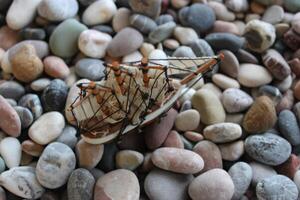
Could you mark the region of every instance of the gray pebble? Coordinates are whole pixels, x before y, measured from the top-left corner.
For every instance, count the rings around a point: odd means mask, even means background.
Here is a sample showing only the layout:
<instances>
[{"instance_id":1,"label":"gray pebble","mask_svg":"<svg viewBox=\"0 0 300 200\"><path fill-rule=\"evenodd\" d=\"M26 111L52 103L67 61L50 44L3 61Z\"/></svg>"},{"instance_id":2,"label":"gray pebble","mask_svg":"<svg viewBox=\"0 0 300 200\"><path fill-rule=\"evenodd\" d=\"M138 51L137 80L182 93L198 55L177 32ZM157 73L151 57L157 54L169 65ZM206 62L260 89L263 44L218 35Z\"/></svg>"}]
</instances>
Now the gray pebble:
<instances>
[{"instance_id":1,"label":"gray pebble","mask_svg":"<svg viewBox=\"0 0 300 200\"><path fill-rule=\"evenodd\" d=\"M174 28L175 30L176 24L176 23L172 21L164 24L160 25L149 34L149 39L151 43L158 43L168 38L172 35Z\"/></svg>"},{"instance_id":2,"label":"gray pebble","mask_svg":"<svg viewBox=\"0 0 300 200\"><path fill-rule=\"evenodd\" d=\"M138 14L135 14L130 17L130 24L144 34L146 34L146 35L153 31L157 26L157 25L154 20L146 16Z\"/></svg>"},{"instance_id":3,"label":"gray pebble","mask_svg":"<svg viewBox=\"0 0 300 200\"><path fill-rule=\"evenodd\" d=\"M280 200L278 199L285 200L296 200L298 197L298 190L296 184L291 180L287 177L282 175L276 175L268 178L266 178L259 182L256 187L256 194L258 198L258 200Z\"/></svg>"},{"instance_id":4,"label":"gray pebble","mask_svg":"<svg viewBox=\"0 0 300 200\"><path fill-rule=\"evenodd\" d=\"M174 57L182 57L195 58L196 56L192 49L190 47L186 46L180 46L180 47L176 49L172 55Z\"/></svg>"},{"instance_id":5,"label":"gray pebble","mask_svg":"<svg viewBox=\"0 0 300 200\"><path fill-rule=\"evenodd\" d=\"M267 9L264 13L262 17L262 20L269 23L274 24L276 24L282 21L284 17L284 10L281 6L277 5L273 5L268 8Z\"/></svg>"},{"instance_id":6,"label":"gray pebble","mask_svg":"<svg viewBox=\"0 0 300 200\"><path fill-rule=\"evenodd\" d=\"M77 200L92 200L93 198L93 192L95 181L95 180L91 173L87 170L82 168L78 168L72 172L69 178L67 186L68 195L68 199Z\"/></svg>"},{"instance_id":7,"label":"gray pebble","mask_svg":"<svg viewBox=\"0 0 300 200\"><path fill-rule=\"evenodd\" d=\"M284 110L280 112L278 118L278 126L282 135L293 145L299 145L300 143L300 132L296 117L290 110Z\"/></svg>"},{"instance_id":8,"label":"gray pebble","mask_svg":"<svg viewBox=\"0 0 300 200\"><path fill-rule=\"evenodd\" d=\"M103 61L96 59L84 58L86 59L82 59L77 62L75 67L75 71L77 75L83 78L86 78L93 81L98 81L102 79L105 75L104 72L105 68L103 64Z\"/></svg>"},{"instance_id":9,"label":"gray pebble","mask_svg":"<svg viewBox=\"0 0 300 200\"><path fill-rule=\"evenodd\" d=\"M44 90L41 97L42 104L45 111L60 111L64 108L66 100L68 93L68 88L64 81L63 81L59 79L54 79Z\"/></svg>"},{"instance_id":10,"label":"gray pebble","mask_svg":"<svg viewBox=\"0 0 300 200\"><path fill-rule=\"evenodd\" d=\"M32 113L35 119L39 118L42 115L43 111L43 110L40 99L39 98L36 94L26 94L19 100L18 105L24 107L28 108Z\"/></svg>"},{"instance_id":11,"label":"gray pebble","mask_svg":"<svg viewBox=\"0 0 300 200\"><path fill-rule=\"evenodd\" d=\"M31 125L33 121L33 116L30 110L27 108L21 106L18 106L14 107L14 108L19 116L21 121L21 125L22 129L28 128Z\"/></svg>"},{"instance_id":12,"label":"gray pebble","mask_svg":"<svg viewBox=\"0 0 300 200\"><path fill-rule=\"evenodd\" d=\"M58 192L48 190L41 196L41 200L60 200L59 196L60 195L56 193Z\"/></svg>"},{"instance_id":13,"label":"gray pebble","mask_svg":"<svg viewBox=\"0 0 300 200\"><path fill-rule=\"evenodd\" d=\"M77 138L76 135L77 131L74 127L67 125L66 125L59 137L56 140L56 142L60 142L65 144L69 146L72 150L74 148L77 142Z\"/></svg>"},{"instance_id":14,"label":"gray pebble","mask_svg":"<svg viewBox=\"0 0 300 200\"><path fill-rule=\"evenodd\" d=\"M7 99L5 99L12 107L17 106L17 104L16 100L12 99L5 98Z\"/></svg>"},{"instance_id":15,"label":"gray pebble","mask_svg":"<svg viewBox=\"0 0 300 200\"><path fill-rule=\"evenodd\" d=\"M235 54L238 59L240 63L247 63L258 64L259 62L258 60L254 55L247 51L243 49L239 49Z\"/></svg>"},{"instance_id":16,"label":"gray pebble","mask_svg":"<svg viewBox=\"0 0 300 200\"><path fill-rule=\"evenodd\" d=\"M172 16L173 15L166 14L162 14L164 15L161 15L154 21L158 24L156 25L161 25L175 20L174 19Z\"/></svg>"},{"instance_id":17,"label":"gray pebble","mask_svg":"<svg viewBox=\"0 0 300 200\"><path fill-rule=\"evenodd\" d=\"M111 26L105 25L96 25L98 26L93 26L92 29L105 33L112 35L114 32L113 28Z\"/></svg>"},{"instance_id":18,"label":"gray pebble","mask_svg":"<svg viewBox=\"0 0 300 200\"><path fill-rule=\"evenodd\" d=\"M42 78L38 79L34 81L30 84L31 89L38 92L43 91L51 82L51 80L47 78Z\"/></svg>"},{"instance_id":19,"label":"gray pebble","mask_svg":"<svg viewBox=\"0 0 300 200\"><path fill-rule=\"evenodd\" d=\"M241 49L244 44L244 39L242 39L242 38L230 33L211 33L206 36L205 39L215 51L217 51L225 49L232 51L234 53Z\"/></svg>"},{"instance_id":20,"label":"gray pebble","mask_svg":"<svg viewBox=\"0 0 300 200\"><path fill-rule=\"evenodd\" d=\"M25 40L44 40L46 37L46 33L44 29L38 28L26 28L22 30L20 34L21 34L22 38Z\"/></svg>"},{"instance_id":21,"label":"gray pebble","mask_svg":"<svg viewBox=\"0 0 300 200\"><path fill-rule=\"evenodd\" d=\"M15 100L19 100L25 93L25 90L23 86L17 82L15 81L6 81L0 84L0 95L1 95L5 98L10 98Z\"/></svg>"},{"instance_id":22,"label":"gray pebble","mask_svg":"<svg viewBox=\"0 0 300 200\"><path fill-rule=\"evenodd\" d=\"M286 161L289 157L291 153L291 145L288 141L281 137L270 133L264 133L266 134L258 135L248 136L245 141L245 149L248 155L254 159L260 162L268 165L275 166L279 165Z\"/></svg>"},{"instance_id":23,"label":"gray pebble","mask_svg":"<svg viewBox=\"0 0 300 200\"><path fill-rule=\"evenodd\" d=\"M190 45L192 49L196 55L197 56L199 57L204 56L213 56L215 54L212 48L211 47L205 40L201 39L197 39L197 40L190 44Z\"/></svg>"},{"instance_id":24,"label":"gray pebble","mask_svg":"<svg viewBox=\"0 0 300 200\"><path fill-rule=\"evenodd\" d=\"M278 88L275 87L271 85L264 85L260 87L259 86L258 94L261 96L268 96L275 104L279 102L282 98L283 97L281 93Z\"/></svg>"}]
</instances>

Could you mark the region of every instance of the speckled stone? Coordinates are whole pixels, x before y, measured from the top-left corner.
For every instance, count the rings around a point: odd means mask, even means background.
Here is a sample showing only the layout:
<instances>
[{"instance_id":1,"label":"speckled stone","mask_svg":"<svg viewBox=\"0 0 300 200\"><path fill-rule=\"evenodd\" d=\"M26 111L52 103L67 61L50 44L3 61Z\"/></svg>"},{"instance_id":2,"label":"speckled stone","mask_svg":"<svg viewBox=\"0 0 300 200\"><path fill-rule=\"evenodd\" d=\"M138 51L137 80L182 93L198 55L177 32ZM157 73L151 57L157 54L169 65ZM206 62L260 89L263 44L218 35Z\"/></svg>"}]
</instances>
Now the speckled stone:
<instances>
[{"instance_id":1,"label":"speckled stone","mask_svg":"<svg viewBox=\"0 0 300 200\"><path fill-rule=\"evenodd\" d=\"M252 97L242 90L235 88L229 88L224 91L222 95L221 100L225 109L228 113L236 113L241 112L246 110L251 106L253 102L253 98Z\"/></svg>"},{"instance_id":2,"label":"speckled stone","mask_svg":"<svg viewBox=\"0 0 300 200\"><path fill-rule=\"evenodd\" d=\"M237 140L239 141L230 142L232 143L227 143L219 145L218 146L220 150L221 154L223 160L230 161L235 161L239 159L243 156L245 150L244 149L244 144L243 140Z\"/></svg>"},{"instance_id":3,"label":"speckled stone","mask_svg":"<svg viewBox=\"0 0 300 200\"><path fill-rule=\"evenodd\" d=\"M162 0L150 0L146 2L139 0L130 0L128 1L130 6L133 11L138 13L142 13L152 18L154 18L158 17L161 11L161 4Z\"/></svg>"},{"instance_id":4,"label":"speckled stone","mask_svg":"<svg viewBox=\"0 0 300 200\"><path fill-rule=\"evenodd\" d=\"M22 129L28 128L32 123L33 121L33 116L30 110L27 108L20 106L15 106L14 108L18 114L21 121L21 125Z\"/></svg>"},{"instance_id":5,"label":"speckled stone","mask_svg":"<svg viewBox=\"0 0 300 200\"><path fill-rule=\"evenodd\" d=\"M130 24L144 34L148 34L154 30L156 29L157 25L154 20L146 16L138 14L135 14L130 17Z\"/></svg>"},{"instance_id":6,"label":"speckled stone","mask_svg":"<svg viewBox=\"0 0 300 200\"><path fill-rule=\"evenodd\" d=\"M242 133L242 129L241 129L240 125L232 123L215 123L217 124L210 125L206 127L203 131L204 137L209 140L213 141L215 143L224 143L233 141L241 137Z\"/></svg>"},{"instance_id":7,"label":"speckled stone","mask_svg":"<svg viewBox=\"0 0 300 200\"><path fill-rule=\"evenodd\" d=\"M19 100L18 105L24 107L28 108L32 113L35 119L39 118L42 114L43 113L43 109L39 98L36 94L27 94L23 96L21 96L23 97Z\"/></svg>"}]
</instances>

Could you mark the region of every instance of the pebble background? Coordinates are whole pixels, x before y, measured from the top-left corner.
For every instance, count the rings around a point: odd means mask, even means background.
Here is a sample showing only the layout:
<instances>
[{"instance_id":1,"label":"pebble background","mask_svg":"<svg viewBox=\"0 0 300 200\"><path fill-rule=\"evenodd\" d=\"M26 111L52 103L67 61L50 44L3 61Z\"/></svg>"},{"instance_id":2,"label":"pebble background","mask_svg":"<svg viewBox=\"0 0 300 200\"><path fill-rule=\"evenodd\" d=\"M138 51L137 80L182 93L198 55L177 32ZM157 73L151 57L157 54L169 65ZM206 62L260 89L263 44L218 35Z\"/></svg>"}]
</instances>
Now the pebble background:
<instances>
[{"instance_id":1,"label":"pebble background","mask_svg":"<svg viewBox=\"0 0 300 200\"><path fill-rule=\"evenodd\" d=\"M0 200L38 199L45 200L207 200L299 200L300 182L300 23L300 0L100 0L0 0ZM143 57L154 58L165 58L169 56L211 56L220 52L225 55L225 59L205 78L183 96L175 106L160 120L144 128L141 133L133 132L124 136L120 144L115 143L92 145L84 142L77 132L71 113L67 109L76 97L79 90L75 84L87 79L97 81L103 77L105 67L103 63L117 60L121 62L138 60Z\"/></svg>"}]
</instances>

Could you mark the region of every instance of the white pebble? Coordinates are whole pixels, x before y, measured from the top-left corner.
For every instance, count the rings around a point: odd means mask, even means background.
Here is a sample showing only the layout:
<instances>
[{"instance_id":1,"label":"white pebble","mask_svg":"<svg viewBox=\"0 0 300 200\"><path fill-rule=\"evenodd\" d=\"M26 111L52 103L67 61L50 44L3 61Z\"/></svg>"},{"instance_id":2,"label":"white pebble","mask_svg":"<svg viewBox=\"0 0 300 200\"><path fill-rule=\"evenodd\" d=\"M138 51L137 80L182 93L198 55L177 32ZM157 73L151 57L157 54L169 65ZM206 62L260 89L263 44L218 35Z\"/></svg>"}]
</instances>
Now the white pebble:
<instances>
[{"instance_id":1,"label":"white pebble","mask_svg":"<svg viewBox=\"0 0 300 200\"><path fill-rule=\"evenodd\" d=\"M7 137L0 141L0 153L5 162L6 166L9 168L11 168L19 166L20 164L22 152L21 145L18 139L17 139L13 137Z\"/></svg>"}]
</instances>

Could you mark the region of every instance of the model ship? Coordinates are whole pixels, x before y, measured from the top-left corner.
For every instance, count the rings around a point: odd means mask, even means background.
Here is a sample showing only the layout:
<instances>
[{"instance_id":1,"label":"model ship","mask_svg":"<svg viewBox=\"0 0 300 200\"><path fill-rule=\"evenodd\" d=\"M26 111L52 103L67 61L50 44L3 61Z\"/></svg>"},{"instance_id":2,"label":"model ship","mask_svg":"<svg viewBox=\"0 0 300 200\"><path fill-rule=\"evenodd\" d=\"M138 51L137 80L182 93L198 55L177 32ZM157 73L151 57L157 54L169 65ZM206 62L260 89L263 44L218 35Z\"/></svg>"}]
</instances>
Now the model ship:
<instances>
[{"instance_id":1,"label":"model ship","mask_svg":"<svg viewBox=\"0 0 300 200\"><path fill-rule=\"evenodd\" d=\"M188 89L192 87L223 58L223 54L217 56L207 57L185 58L172 57L165 59L148 59L144 58L140 61L124 63L114 62L110 64L106 64L105 76L102 81L94 82L81 83L77 85L80 89L80 93L70 108L75 119L82 138L88 143L95 144L105 143L113 140L119 136L128 132L136 128L145 126L170 109L174 104Z\"/></svg>"}]
</instances>

